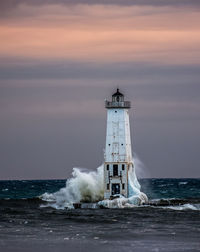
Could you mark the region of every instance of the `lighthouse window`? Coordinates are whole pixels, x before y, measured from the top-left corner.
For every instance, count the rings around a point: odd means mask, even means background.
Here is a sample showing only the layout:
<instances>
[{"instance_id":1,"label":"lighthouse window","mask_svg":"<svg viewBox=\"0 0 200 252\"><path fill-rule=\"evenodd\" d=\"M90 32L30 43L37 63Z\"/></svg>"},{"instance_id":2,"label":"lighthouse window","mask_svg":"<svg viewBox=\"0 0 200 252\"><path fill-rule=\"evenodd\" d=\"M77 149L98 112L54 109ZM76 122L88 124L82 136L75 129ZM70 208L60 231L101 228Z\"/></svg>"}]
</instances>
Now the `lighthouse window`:
<instances>
[{"instance_id":1,"label":"lighthouse window","mask_svg":"<svg viewBox=\"0 0 200 252\"><path fill-rule=\"evenodd\" d=\"M119 165L115 164L113 166L113 176L118 176L118 166Z\"/></svg>"},{"instance_id":2,"label":"lighthouse window","mask_svg":"<svg viewBox=\"0 0 200 252\"><path fill-rule=\"evenodd\" d=\"M107 190L111 189L110 188L110 185L108 183L107 185Z\"/></svg>"},{"instance_id":3,"label":"lighthouse window","mask_svg":"<svg viewBox=\"0 0 200 252\"><path fill-rule=\"evenodd\" d=\"M107 169L109 172L109 164L107 164Z\"/></svg>"},{"instance_id":4,"label":"lighthouse window","mask_svg":"<svg viewBox=\"0 0 200 252\"><path fill-rule=\"evenodd\" d=\"M122 165L122 170L126 169L125 168L125 165L123 163Z\"/></svg>"},{"instance_id":5,"label":"lighthouse window","mask_svg":"<svg viewBox=\"0 0 200 252\"><path fill-rule=\"evenodd\" d=\"M125 188L125 184L123 182L122 186L122 190L126 189Z\"/></svg>"},{"instance_id":6,"label":"lighthouse window","mask_svg":"<svg viewBox=\"0 0 200 252\"><path fill-rule=\"evenodd\" d=\"M117 111L114 112L117 113Z\"/></svg>"}]
</instances>

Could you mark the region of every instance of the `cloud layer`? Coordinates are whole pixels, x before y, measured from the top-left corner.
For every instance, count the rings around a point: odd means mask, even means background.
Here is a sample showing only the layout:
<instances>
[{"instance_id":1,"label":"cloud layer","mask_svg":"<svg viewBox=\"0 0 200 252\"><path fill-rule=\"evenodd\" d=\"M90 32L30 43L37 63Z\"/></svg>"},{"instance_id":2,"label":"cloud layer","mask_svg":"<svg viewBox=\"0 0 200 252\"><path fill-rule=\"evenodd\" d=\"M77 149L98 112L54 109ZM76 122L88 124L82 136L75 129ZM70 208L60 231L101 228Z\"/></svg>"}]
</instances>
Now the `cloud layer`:
<instances>
[{"instance_id":1,"label":"cloud layer","mask_svg":"<svg viewBox=\"0 0 200 252\"><path fill-rule=\"evenodd\" d=\"M3 20L0 29L1 36L0 49L0 54L2 58L11 57L28 58L42 60L49 60L60 59L73 61L112 62L132 61L131 62L151 61L165 64L166 63L182 64L187 63L199 63L199 59L200 29L199 31L200 16L198 10L188 10L184 8L166 7L138 6L98 5L52 5L34 5L20 4L16 10L14 15L7 20Z\"/></svg>"}]
</instances>

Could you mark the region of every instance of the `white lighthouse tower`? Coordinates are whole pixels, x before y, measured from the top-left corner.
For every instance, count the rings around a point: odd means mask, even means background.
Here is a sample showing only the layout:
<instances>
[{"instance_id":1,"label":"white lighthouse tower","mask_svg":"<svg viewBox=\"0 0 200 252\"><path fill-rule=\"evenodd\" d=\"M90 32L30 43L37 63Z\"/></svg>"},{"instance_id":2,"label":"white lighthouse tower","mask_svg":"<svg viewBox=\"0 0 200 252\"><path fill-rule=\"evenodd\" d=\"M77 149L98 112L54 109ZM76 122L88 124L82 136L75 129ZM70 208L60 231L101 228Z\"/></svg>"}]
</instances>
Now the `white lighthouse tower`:
<instances>
[{"instance_id":1,"label":"white lighthouse tower","mask_svg":"<svg viewBox=\"0 0 200 252\"><path fill-rule=\"evenodd\" d=\"M130 133L129 114L129 110L131 106L130 101L124 101L124 96L117 88L117 92L112 95L112 101L105 101L105 106L107 109L107 122L106 145L105 150L104 173L104 199L110 199L114 195L120 194L127 198L129 195L129 187L128 182L129 170L134 170L132 158L131 141Z\"/></svg>"}]
</instances>

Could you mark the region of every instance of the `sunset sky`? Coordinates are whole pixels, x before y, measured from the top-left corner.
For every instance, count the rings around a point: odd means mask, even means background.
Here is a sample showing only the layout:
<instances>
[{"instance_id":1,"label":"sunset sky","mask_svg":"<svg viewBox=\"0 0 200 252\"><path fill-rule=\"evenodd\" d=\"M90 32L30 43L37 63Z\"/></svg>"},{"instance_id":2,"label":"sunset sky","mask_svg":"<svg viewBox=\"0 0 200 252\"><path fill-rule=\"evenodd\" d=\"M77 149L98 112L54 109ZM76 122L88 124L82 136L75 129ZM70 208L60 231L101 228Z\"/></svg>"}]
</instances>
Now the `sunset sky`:
<instances>
[{"instance_id":1,"label":"sunset sky","mask_svg":"<svg viewBox=\"0 0 200 252\"><path fill-rule=\"evenodd\" d=\"M107 0L102 1L90 0L25 0L0 0L0 154L0 179L20 179L65 178L70 176L73 166L94 169L103 162L103 152L106 130L106 111L104 107L104 99L109 98L118 86L132 104L130 116L133 150L144 163L143 177L199 177L200 149L200 0Z\"/></svg>"}]
</instances>

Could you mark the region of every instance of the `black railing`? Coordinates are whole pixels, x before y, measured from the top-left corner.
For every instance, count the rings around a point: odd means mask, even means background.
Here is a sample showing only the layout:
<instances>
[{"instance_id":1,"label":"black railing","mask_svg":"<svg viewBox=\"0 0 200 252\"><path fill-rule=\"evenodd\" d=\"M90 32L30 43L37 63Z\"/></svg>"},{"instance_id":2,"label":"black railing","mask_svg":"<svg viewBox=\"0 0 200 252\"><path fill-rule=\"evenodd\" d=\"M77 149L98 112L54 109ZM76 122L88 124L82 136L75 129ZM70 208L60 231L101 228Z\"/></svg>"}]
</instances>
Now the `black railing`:
<instances>
[{"instance_id":1,"label":"black railing","mask_svg":"<svg viewBox=\"0 0 200 252\"><path fill-rule=\"evenodd\" d=\"M131 106L131 102L130 101L116 102L105 101L105 107L108 108L130 108Z\"/></svg>"}]
</instances>

